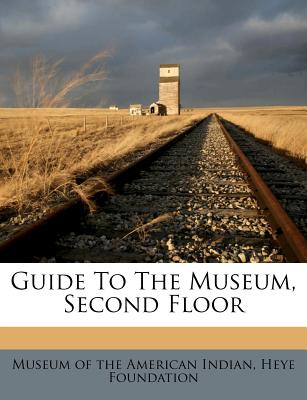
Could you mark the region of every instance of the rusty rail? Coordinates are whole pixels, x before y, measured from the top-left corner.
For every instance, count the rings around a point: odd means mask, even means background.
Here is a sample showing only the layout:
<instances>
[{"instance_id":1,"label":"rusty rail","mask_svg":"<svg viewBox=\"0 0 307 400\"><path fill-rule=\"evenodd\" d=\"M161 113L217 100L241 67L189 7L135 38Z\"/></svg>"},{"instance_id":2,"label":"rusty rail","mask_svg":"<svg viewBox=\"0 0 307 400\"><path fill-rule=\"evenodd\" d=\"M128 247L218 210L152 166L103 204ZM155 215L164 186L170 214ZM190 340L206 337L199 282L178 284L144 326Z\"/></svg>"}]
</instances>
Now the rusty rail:
<instances>
[{"instance_id":1,"label":"rusty rail","mask_svg":"<svg viewBox=\"0 0 307 400\"><path fill-rule=\"evenodd\" d=\"M23 227L15 234L0 243L0 262L15 262L33 260L31 249L38 246L45 249L49 247L49 239L52 239L57 233L64 232L77 226L80 217L85 214L86 208L81 199L73 199L64 204L57 207L50 211L47 215L37 222ZM184 137L206 120L209 116L196 123L192 126L184 130L158 148L156 148L134 162L130 163L127 167L111 175L106 179L106 183L113 187L117 187L130 179L142 168L149 164L158 157L165 151ZM108 195L105 192L92 190L96 193L92 196Z\"/></svg>"},{"instance_id":2,"label":"rusty rail","mask_svg":"<svg viewBox=\"0 0 307 400\"><path fill-rule=\"evenodd\" d=\"M218 122L231 147L237 156L238 156L243 167L249 176L250 181L255 191L255 195L262 206L268 210L268 218L273 230L274 237L278 242L284 251L288 261L293 262L307 262L307 246L306 241L296 225L281 205L278 200L272 192L259 174L226 129L219 116L215 114Z\"/></svg>"}]
</instances>

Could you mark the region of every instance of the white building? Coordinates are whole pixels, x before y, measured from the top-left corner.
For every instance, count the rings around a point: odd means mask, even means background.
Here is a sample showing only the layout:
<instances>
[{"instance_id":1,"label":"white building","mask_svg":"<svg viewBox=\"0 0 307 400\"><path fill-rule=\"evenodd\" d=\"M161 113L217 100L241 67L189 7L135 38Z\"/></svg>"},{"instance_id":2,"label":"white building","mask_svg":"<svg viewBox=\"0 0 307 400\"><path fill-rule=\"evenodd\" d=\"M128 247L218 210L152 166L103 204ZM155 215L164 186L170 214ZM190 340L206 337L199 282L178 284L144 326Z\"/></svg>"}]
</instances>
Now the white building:
<instances>
[{"instance_id":1,"label":"white building","mask_svg":"<svg viewBox=\"0 0 307 400\"><path fill-rule=\"evenodd\" d=\"M131 106L130 104L129 114L133 116L141 116L143 113L143 109L141 104L132 104Z\"/></svg>"}]
</instances>

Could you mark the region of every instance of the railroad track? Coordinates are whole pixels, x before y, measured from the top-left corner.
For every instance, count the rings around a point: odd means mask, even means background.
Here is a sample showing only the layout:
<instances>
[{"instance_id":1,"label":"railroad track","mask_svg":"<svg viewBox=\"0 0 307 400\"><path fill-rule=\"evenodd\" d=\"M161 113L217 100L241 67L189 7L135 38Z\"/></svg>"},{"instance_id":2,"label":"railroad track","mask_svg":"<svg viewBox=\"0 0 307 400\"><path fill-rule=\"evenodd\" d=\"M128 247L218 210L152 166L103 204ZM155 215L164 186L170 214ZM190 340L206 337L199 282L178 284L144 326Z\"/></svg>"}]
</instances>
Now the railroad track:
<instances>
[{"instance_id":1,"label":"railroad track","mask_svg":"<svg viewBox=\"0 0 307 400\"><path fill-rule=\"evenodd\" d=\"M276 197L282 206L293 220L305 238L307 238L307 172L283 156L273 151L265 144L256 141L252 136L248 134L241 128L226 120L220 119L221 123L246 156Z\"/></svg>"},{"instance_id":2,"label":"railroad track","mask_svg":"<svg viewBox=\"0 0 307 400\"><path fill-rule=\"evenodd\" d=\"M306 243L302 235L284 210L280 211L278 202L255 171L244 172L239 156L231 150L234 144L217 116L211 116L189 132L182 135L109 179L110 184L116 186L117 194L113 196L103 196L99 210L93 214L85 214L80 202L74 201L66 205L45 220L41 221L36 229L30 228L0 245L0 260L8 261L57 262L278 262L307 260ZM66 226L66 233L58 233L59 229L64 231L63 222ZM285 223L279 220L281 216Z\"/></svg>"}]
</instances>

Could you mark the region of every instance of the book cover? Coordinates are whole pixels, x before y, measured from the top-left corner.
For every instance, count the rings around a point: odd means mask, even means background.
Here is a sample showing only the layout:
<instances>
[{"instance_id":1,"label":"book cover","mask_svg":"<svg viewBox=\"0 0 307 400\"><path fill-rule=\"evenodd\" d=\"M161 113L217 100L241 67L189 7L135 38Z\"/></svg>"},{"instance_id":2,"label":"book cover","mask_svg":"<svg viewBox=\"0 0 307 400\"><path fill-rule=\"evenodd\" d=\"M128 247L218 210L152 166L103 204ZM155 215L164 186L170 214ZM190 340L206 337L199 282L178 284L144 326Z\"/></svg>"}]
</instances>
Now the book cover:
<instances>
[{"instance_id":1,"label":"book cover","mask_svg":"<svg viewBox=\"0 0 307 400\"><path fill-rule=\"evenodd\" d=\"M28 1L12 0L0 3L0 368L1 398L13 400L94 399L225 399L306 399L307 338L306 155L307 144L306 57L307 8L304 1L198 1L80 0Z\"/></svg>"}]
</instances>

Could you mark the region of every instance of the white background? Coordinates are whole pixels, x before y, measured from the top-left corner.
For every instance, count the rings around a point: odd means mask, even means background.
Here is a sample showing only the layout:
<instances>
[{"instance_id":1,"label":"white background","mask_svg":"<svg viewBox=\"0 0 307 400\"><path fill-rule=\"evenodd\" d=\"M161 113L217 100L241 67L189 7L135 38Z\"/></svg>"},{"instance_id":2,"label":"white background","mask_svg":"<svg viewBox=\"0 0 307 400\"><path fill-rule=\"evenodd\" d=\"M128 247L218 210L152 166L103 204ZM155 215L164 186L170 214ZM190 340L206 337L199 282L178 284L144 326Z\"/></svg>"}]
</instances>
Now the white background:
<instances>
[{"instance_id":1,"label":"white background","mask_svg":"<svg viewBox=\"0 0 307 400\"><path fill-rule=\"evenodd\" d=\"M0 275L0 327L7 327L79 326L100 327L182 326L243 327L307 327L307 267L302 264L254 264L231 265L203 264L97 264L2 264ZM281 282L287 273L291 288L295 285L295 291L277 290L273 291L269 289L262 291L255 289L247 291L239 290L209 290L205 289L189 291L192 271L201 279L207 271L211 274L275 274ZM97 296L106 299L110 297L127 297L132 301L138 296L156 297L159 302L159 308L155 313L147 314L133 311L112 313L105 311L101 313L95 313L89 310L85 313L65 313L65 308L71 309L64 301L67 294L78 296L87 296L88 300ZM36 274L41 283L41 274L69 274L72 278L77 274L84 274L86 290L75 290L75 287L64 291L44 289L40 290L29 289L25 290L15 290L11 283L12 275L18 271L25 271L29 274ZM231 308L223 313L217 313L211 310L204 313L183 313L182 299L174 314L170 314L170 294L188 297L189 308L196 297L207 297L210 301L217 297L226 297L231 305L231 297L241 297L242 307L246 312L231 313ZM148 290L139 290L140 280L133 274L137 271L149 272L161 279L161 274L168 274L168 282L171 274L180 274L180 290L151 290L152 278L147 278ZM111 290L107 278L105 289L99 291L99 279L94 277L94 271L106 272L124 275L128 282L123 290ZM18 285L23 281L18 278ZM73 304L77 305L76 299ZM115 279L114 283L120 281Z\"/></svg>"}]
</instances>

